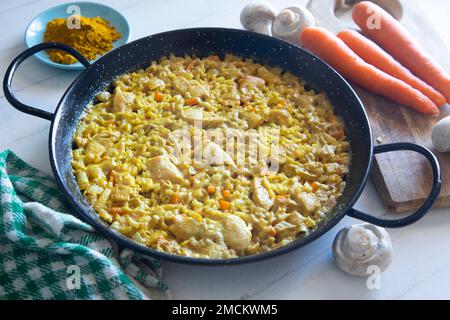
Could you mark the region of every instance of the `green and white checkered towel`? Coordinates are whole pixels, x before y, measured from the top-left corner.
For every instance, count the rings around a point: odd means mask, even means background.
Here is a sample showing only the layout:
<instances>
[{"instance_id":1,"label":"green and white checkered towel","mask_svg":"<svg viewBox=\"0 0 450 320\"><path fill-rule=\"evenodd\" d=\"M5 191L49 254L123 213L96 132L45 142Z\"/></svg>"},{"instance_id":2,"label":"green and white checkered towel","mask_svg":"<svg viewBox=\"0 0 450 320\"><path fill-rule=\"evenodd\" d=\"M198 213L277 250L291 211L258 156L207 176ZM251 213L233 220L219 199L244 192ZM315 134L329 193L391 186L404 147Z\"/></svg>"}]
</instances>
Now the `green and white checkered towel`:
<instances>
[{"instance_id":1,"label":"green and white checkered towel","mask_svg":"<svg viewBox=\"0 0 450 320\"><path fill-rule=\"evenodd\" d=\"M118 253L114 245L88 225L75 216L52 178L27 164L7 149L0 154L0 299L147 299L152 291L159 291L158 297L170 297L167 288L160 280L161 270L159 261L138 254L129 250L124 250Z\"/></svg>"}]
</instances>

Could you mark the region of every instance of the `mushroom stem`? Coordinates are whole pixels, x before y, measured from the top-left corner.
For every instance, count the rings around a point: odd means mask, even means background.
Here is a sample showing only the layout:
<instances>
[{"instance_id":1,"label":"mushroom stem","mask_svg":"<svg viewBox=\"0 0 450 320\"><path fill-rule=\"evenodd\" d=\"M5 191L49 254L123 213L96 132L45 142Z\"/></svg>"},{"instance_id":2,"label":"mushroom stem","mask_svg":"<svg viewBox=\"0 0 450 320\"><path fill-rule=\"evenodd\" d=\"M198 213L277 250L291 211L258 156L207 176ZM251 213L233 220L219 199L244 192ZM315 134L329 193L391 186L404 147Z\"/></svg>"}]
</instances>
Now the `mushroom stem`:
<instances>
[{"instance_id":1,"label":"mushroom stem","mask_svg":"<svg viewBox=\"0 0 450 320\"><path fill-rule=\"evenodd\" d=\"M251 29L248 30L252 31L263 34L270 35L270 25L264 22L256 22Z\"/></svg>"},{"instance_id":2,"label":"mushroom stem","mask_svg":"<svg viewBox=\"0 0 450 320\"><path fill-rule=\"evenodd\" d=\"M302 6L291 6L280 11L276 17L272 25L272 35L290 42L297 44L299 44L299 35L302 30L308 26L315 25L315 20L312 14L309 10Z\"/></svg>"}]
</instances>

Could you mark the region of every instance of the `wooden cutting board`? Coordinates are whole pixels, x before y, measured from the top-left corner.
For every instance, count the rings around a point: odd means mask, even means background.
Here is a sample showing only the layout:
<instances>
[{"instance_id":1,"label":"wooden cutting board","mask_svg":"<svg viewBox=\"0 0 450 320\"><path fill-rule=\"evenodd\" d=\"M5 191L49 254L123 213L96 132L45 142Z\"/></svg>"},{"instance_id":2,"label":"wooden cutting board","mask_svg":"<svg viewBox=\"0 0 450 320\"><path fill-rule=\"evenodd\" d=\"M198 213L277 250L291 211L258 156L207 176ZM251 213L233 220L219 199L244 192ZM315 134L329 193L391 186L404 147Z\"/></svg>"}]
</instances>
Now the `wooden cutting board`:
<instances>
[{"instance_id":1,"label":"wooden cutting board","mask_svg":"<svg viewBox=\"0 0 450 320\"><path fill-rule=\"evenodd\" d=\"M442 169L443 180L441 192L434 207L450 207L450 153L444 154L433 149L431 141L431 129L438 120L450 114L450 105L443 106L439 117L427 117L390 101L380 96L372 94L361 88L353 86L363 102L369 117L376 145L394 142L413 142L430 148L438 158ZM372 173L372 180L385 206L392 212L403 212L410 211L416 208L423 202L431 188L431 170L426 160L421 156L409 151L399 151L382 154L376 156ZM446 70L450 72L450 52L425 16L417 0L405 0L400 2L403 8L403 16L400 21L415 38ZM330 14L318 17L318 24L336 32L346 25L356 27L348 22L348 17L342 22L328 18ZM330 6L334 6L334 0L326 0ZM325 0L311 0L312 2ZM422 5L427 5L423 0Z\"/></svg>"}]
</instances>

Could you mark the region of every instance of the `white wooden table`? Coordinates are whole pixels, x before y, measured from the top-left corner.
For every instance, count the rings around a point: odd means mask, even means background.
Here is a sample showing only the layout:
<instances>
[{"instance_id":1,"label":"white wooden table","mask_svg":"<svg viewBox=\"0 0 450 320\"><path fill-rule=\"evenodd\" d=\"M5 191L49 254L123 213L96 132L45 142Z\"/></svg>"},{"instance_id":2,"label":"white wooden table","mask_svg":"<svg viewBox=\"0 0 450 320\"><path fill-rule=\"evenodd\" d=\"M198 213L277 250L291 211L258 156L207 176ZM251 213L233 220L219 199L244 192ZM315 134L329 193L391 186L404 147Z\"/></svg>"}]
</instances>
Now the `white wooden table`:
<instances>
[{"instance_id":1,"label":"white wooden table","mask_svg":"<svg viewBox=\"0 0 450 320\"><path fill-rule=\"evenodd\" d=\"M240 266L222 267L200 267L164 263L166 280L175 298L186 299L192 298L205 299L217 298L228 299L327 299L450 298L450 208L432 211L418 223L408 227L389 231L392 238L395 252L393 264L382 276L380 290L368 290L365 279L348 276L336 268L332 260L330 247L335 234L344 226L359 222L350 218L344 218L341 223L321 238L309 245L289 254L262 262ZM139 0L117 1L109 0L103 2L121 11L127 17L132 29L131 40L151 34L178 28L216 26L240 28L239 15L241 9L247 1L231 0L224 1L200 0L189 1L179 0ZM18 112L10 106L0 91L0 150L8 148L36 167L50 173L47 144L48 140L49 122ZM15 89L19 98L26 103L52 111L66 88L76 76L76 72L57 70L46 66L30 58L22 67L15 78ZM30 19L43 10L65 1L51 0L21 0L9 1L1 0L0 5L0 20L3 26L0 47L0 66L2 79L7 66L14 57L24 49L24 30ZM424 11L434 23L446 42L450 46L449 22L450 4L447 0L428 0ZM356 207L371 212L383 212L383 208L370 182ZM278 10L297 2L305 4L306 0L272 0Z\"/></svg>"}]
</instances>

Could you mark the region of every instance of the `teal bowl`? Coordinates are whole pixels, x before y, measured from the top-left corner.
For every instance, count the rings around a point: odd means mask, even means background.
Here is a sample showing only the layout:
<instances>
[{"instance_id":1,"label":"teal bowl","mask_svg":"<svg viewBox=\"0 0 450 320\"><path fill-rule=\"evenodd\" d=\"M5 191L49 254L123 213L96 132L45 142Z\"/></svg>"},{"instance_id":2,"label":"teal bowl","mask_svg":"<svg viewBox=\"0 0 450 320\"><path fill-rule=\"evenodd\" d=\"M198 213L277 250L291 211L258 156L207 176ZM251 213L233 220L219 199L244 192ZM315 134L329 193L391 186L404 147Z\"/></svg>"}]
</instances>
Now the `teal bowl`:
<instances>
[{"instance_id":1,"label":"teal bowl","mask_svg":"<svg viewBox=\"0 0 450 320\"><path fill-rule=\"evenodd\" d=\"M96 17L98 16L108 21L111 25L115 27L117 31L121 33L121 38L114 42L113 43L113 49L114 49L128 42L130 35L130 27L125 17L116 10L112 8L102 4L90 2L73 2L56 6L45 11L40 14L33 19L28 26L25 33L25 43L28 48L43 42L43 40L46 24L50 21L56 18L66 18L75 13L85 17ZM52 62L46 52L40 52L35 54L35 57L42 62L50 66L57 68L69 70L79 70L84 69L83 65L79 62L68 65Z\"/></svg>"}]
</instances>

